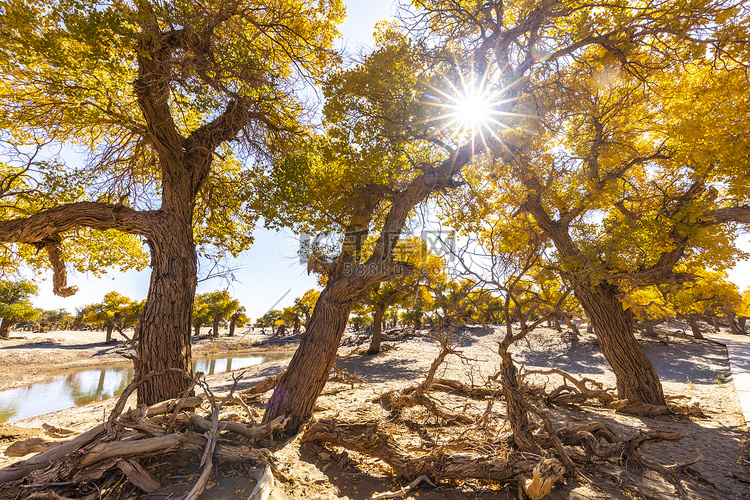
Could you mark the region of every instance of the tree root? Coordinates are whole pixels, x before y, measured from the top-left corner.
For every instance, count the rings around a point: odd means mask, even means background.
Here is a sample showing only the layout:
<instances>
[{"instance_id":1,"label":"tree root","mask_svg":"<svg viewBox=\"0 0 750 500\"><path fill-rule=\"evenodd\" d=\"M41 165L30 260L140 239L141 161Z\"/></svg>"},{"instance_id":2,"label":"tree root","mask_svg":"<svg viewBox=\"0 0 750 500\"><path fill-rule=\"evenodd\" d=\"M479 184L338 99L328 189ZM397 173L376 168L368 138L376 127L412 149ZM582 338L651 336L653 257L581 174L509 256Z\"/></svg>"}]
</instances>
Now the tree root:
<instances>
[{"instance_id":1,"label":"tree root","mask_svg":"<svg viewBox=\"0 0 750 500\"><path fill-rule=\"evenodd\" d=\"M456 453L450 454L438 449L418 458L411 458L403 448L384 430L380 427L377 421L362 423L340 423L332 419L317 421L310 425L303 435L302 442L328 443L336 446L340 446L381 459L395 470L401 477L410 480L423 475L436 480L449 479L459 480L468 479L477 479L497 481L507 481L533 470L537 462L523 457L519 454L506 456L491 456L472 453Z\"/></svg>"},{"instance_id":2,"label":"tree root","mask_svg":"<svg viewBox=\"0 0 750 500\"><path fill-rule=\"evenodd\" d=\"M545 401L550 404L562 405L567 404L581 404L595 399L606 405L617 399L615 395L604 389L602 384L590 378L583 378L579 379L559 369L551 369L547 370L531 370L522 372L520 376L522 379L530 375L538 374L541 375L557 375L563 378L563 385L548 393L542 388L537 388L540 394ZM573 386L568 385L569 381Z\"/></svg>"},{"instance_id":3,"label":"tree root","mask_svg":"<svg viewBox=\"0 0 750 500\"><path fill-rule=\"evenodd\" d=\"M426 475L422 475L415 479L411 483L397 491L393 492L387 492L373 495L372 500L386 499L393 498L402 497L408 493L422 482L426 482L435 488L436 486Z\"/></svg>"},{"instance_id":4,"label":"tree root","mask_svg":"<svg viewBox=\"0 0 750 500\"><path fill-rule=\"evenodd\" d=\"M364 383L364 380L360 377L356 375L352 374L346 370L340 367L334 362L331 367L334 374L333 375L329 374L328 382L338 382L346 384L350 384L353 389L355 384L356 383Z\"/></svg>"},{"instance_id":5,"label":"tree root","mask_svg":"<svg viewBox=\"0 0 750 500\"><path fill-rule=\"evenodd\" d=\"M628 439L621 439L603 423L595 422L574 424L555 430L548 419L543 418L545 431L533 436L543 452L542 456L525 453L508 447L488 453L445 452L451 445L443 446L416 457L409 454L383 427L380 422L348 423L327 419L310 424L304 433L302 441L339 446L380 459L393 468L402 479L411 480L423 475L435 481L454 479L480 479L503 484L517 484L530 498L542 498L563 478L564 473L575 474L577 465L594 464L598 461L613 461L623 466L636 467L657 472L673 485L682 498L688 498L677 473L689 471L689 466L700 460L700 456L688 462L666 466L642 456L638 450L647 443L679 440L683 436L677 433L654 431L642 432ZM575 451L582 448L585 456ZM539 409L534 412L545 416ZM550 451L559 457L550 456Z\"/></svg>"},{"instance_id":6,"label":"tree root","mask_svg":"<svg viewBox=\"0 0 750 500\"><path fill-rule=\"evenodd\" d=\"M431 398L426 394L419 392L418 388L414 387L398 391L389 391L371 401L378 403L397 417L405 409L417 406L421 406L438 418L447 423L471 424L475 421L470 417L463 414L449 412L441 408L436 401Z\"/></svg>"},{"instance_id":7,"label":"tree root","mask_svg":"<svg viewBox=\"0 0 750 500\"><path fill-rule=\"evenodd\" d=\"M529 387L528 391L542 398L546 403L555 405L582 404L597 399L601 404L606 405L620 413L648 417L653 417L674 415L689 416L700 418L706 418L697 402L686 404L670 402L666 405L654 405L617 399L616 395L610 390L604 389L602 384L590 378L577 378L559 369L523 371L521 378L534 374L545 375L557 375L563 378L563 384L550 392L541 387ZM681 398L681 396L669 398L673 400Z\"/></svg>"}]
</instances>

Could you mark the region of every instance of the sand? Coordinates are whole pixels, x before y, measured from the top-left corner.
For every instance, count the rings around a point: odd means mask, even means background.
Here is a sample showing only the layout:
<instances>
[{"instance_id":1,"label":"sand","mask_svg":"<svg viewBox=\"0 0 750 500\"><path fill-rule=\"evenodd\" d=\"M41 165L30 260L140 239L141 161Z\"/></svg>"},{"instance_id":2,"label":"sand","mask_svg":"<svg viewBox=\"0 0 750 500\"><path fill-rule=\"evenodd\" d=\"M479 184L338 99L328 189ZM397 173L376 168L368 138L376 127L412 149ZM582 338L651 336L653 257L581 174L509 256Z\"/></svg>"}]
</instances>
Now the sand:
<instances>
[{"instance_id":1,"label":"sand","mask_svg":"<svg viewBox=\"0 0 750 500\"><path fill-rule=\"evenodd\" d=\"M680 441L644 446L644 455L668 464L693 458L699 452L704 458L693 467L706 482L684 477L683 484L693 498L741 498L749 496L750 473L745 448L747 430L730 373L725 347L711 341L697 341L673 329L658 340L641 339L641 344L660 375L666 395L685 395L699 402L707 418L681 417L648 418L627 416L595 405L572 408L550 408L549 416L556 425L593 419L607 423L624 438L646 429L673 431L686 436ZM330 382L319 399L315 419L334 417L352 422L387 417L381 406L369 400L388 390L421 382L439 347L427 334L384 342L384 352L375 356L362 355L368 344L354 332L346 333L336 363L365 381L353 385ZM301 445L298 438L273 455L281 471L293 480L278 483L273 498L370 498L372 494L404 486L396 482L391 470L380 461L353 453L336 455L344 450L325 450L315 445ZM98 343L105 334L62 332L33 337L25 336L0 345L0 372L12 379L3 382L5 388L76 366L89 366L117 359L116 350ZM529 342L515 348L515 358L529 368L558 367L576 375L589 376L613 388L615 379L592 335L575 336L542 328L529 335ZM645 498L676 498L673 487L657 476L610 464L601 464L601 473L587 472L591 484L571 483L547 498L630 498L621 492L622 488ZM496 347L500 331L493 328L470 328L465 342L460 347L462 357L450 356L438 376L476 383L499 370ZM115 402L111 400L16 422L11 426L0 426L0 452L14 440L41 433L42 422L83 430L98 423ZM484 484L470 482L418 488L419 498L505 498L503 492L488 490ZM252 334L241 340L199 341L193 352L268 349L267 336ZM279 361L247 369L239 388L247 387L284 369L286 361ZM478 417L488 410L486 402L445 397L443 403ZM431 423L429 416L412 415L425 426L422 430L438 441L451 437ZM214 391L226 391L232 381L230 373L207 378ZM217 498L220 486L207 492L203 498ZM498 403L489 409L502 417L504 408ZM0 467L18 459L0 457ZM409 428L400 437L409 440Z\"/></svg>"}]
</instances>

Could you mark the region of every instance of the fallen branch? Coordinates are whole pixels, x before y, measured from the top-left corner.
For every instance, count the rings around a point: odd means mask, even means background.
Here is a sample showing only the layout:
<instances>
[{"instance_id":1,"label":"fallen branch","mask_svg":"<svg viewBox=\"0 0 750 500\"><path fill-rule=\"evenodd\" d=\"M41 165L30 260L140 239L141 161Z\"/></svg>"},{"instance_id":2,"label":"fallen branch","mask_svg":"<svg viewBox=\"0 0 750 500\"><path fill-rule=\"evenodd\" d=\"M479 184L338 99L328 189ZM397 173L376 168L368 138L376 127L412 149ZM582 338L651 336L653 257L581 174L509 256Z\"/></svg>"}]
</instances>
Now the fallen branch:
<instances>
[{"instance_id":1,"label":"fallen branch","mask_svg":"<svg viewBox=\"0 0 750 500\"><path fill-rule=\"evenodd\" d=\"M415 479L408 485L395 492L386 492L378 494L374 494L371 498L374 500L403 497L422 482L426 482L432 486L437 487L426 475L422 475Z\"/></svg>"}]
</instances>

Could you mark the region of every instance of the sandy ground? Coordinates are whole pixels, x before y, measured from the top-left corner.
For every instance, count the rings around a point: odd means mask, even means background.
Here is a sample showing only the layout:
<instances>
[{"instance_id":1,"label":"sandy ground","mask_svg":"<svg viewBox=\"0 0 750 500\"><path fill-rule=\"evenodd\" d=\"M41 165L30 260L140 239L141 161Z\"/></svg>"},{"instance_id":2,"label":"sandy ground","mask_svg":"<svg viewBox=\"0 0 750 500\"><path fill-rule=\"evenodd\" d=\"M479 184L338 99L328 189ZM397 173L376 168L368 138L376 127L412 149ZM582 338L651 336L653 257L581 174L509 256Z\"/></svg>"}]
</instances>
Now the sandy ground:
<instances>
[{"instance_id":1,"label":"sandy ground","mask_svg":"<svg viewBox=\"0 0 750 500\"><path fill-rule=\"evenodd\" d=\"M699 402L707 418L680 417L646 418L621 415L603 407L551 408L548 413L558 427L572 421L597 420L606 423L624 438L646 429L680 432L683 440L644 446L644 454L665 464L688 460L700 453L704 458L693 467L704 480L682 477L691 498L721 499L750 497L750 473L745 449L747 434L724 347L712 341L697 341L674 332L657 340L641 339L644 350L656 367L667 395L688 395ZM387 417L382 408L369 400L388 390L421 382L439 348L436 342L425 335L384 342L384 351L375 357L360 354L367 347L355 333L347 333L339 351L338 365L364 379L358 384L328 383L319 401L315 419L334 417L351 422ZM275 460L287 481L279 481L272 498L370 498L373 494L404 486L395 481L392 470L380 461L341 450L325 450L315 445L299 445L299 438L274 453ZM15 373L15 384L81 363L94 364L117 355L98 343L103 333L98 335L46 334L51 339L17 339L0 347L0 365L4 373ZM558 367L573 374L591 377L613 388L615 380L592 334L577 336L540 329L529 336L529 342L516 348L514 357L528 368ZM590 483L572 482L546 498L677 498L671 485L652 474L610 464L584 472ZM477 384L500 368L496 352L499 330L473 327L461 347L462 358L450 356L438 376ZM0 453L12 441L40 433L42 422L83 430L100 422L115 400L103 402L33 418L0 427ZM462 484L441 484L438 488L421 487L408 498L517 498L468 480ZM504 409L500 403L488 408L488 402L442 398L446 405L478 417L490 410L502 420ZM202 498L240 498L239 492L253 483L246 477L239 480L227 472L226 483L207 491ZM412 418L422 436L441 443L456 437L416 410ZM284 369L285 360L246 369L240 390ZM266 337L255 335L238 342L200 340L193 351L236 348L245 349ZM229 374L209 376L208 381L215 391L227 391L232 381ZM413 429L394 427L392 432L406 444L415 439ZM65 359L50 370L42 360L60 360ZM0 456L0 467L16 460ZM34 347L37 340L49 343ZM550 387L559 382L550 378Z\"/></svg>"}]
</instances>

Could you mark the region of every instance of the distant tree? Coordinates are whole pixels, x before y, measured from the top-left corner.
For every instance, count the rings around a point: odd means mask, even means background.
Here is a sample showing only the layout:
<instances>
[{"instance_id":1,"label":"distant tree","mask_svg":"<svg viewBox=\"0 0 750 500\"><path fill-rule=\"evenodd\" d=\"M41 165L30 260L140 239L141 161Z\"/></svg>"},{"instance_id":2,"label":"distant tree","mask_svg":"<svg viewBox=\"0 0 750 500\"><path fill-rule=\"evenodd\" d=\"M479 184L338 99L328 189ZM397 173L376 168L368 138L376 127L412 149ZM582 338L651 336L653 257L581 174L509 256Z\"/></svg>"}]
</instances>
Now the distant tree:
<instances>
[{"instance_id":1,"label":"distant tree","mask_svg":"<svg viewBox=\"0 0 750 500\"><path fill-rule=\"evenodd\" d=\"M276 322L281 316L281 311L277 310L271 310L261 317L256 320L256 326L263 328L271 328L274 334L276 327Z\"/></svg>"},{"instance_id":2,"label":"distant tree","mask_svg":"<svg viewBox=\"0 0 750 500\"><path fill-rule=\"evenodd\" d=\"M301 312L296 306L296 302L295 305L284 308L281 315L281 320L286 328L292 327L294 334L299 333L300 326Z\"/></svg>"},{"instance_id":3,"label":"distant tree","mask_svg":"<svg viewBox=\"0 0 750 500\"><path fill-rule=\"evenodd\" d=\"M250 318L246 316L246 309L244 306L240 306L229 315L229 329L228 336L234 336L236 326L242 327L250 322Z\"/></svg>"},{"instance_id":4,"label":"distant tree","mask_svg":"<svg viewBox=\"0 0 750 500\"><path fill-rule=\"evenodd\" d=\"M219 326L222 322L231 317L240 306L238 301L232 298L226 290L207 292L208 293L197 294L194 303L192 318L195 329L195 336L199 334L201 326L205 323L210 321L212 324L212 337L218 337Z\"/></svg>"},{"instance_id":5,"label":"distant tree","mask_svg":"<svg viewBox=\"0 0 750 500\"><path fill-rule=\"evenodd\" d=\"M305 328L307 328L308 323L316 302L320 294L320 290L310 289L305 292L301 298L295 299L295 306L301 313L304 317Z\"/></svg>"},{"instance_id":6,"label":"distant tree","mask_svg":"<svg viewBox=\"0 0 750 500\"><path fill-rule=\"evenodd\" d=\"M428 288L446 280L444 261L436 255L428 252L426 244L417 237L401 240L394 251L399 259L413 266L414 273L376 284L369 289L362 297L363 302L371 308L372 314L371 342L366 354L373 355L379 353L382 334L382 328L386 312L392 306L407 308L413 307L417 310L421 311L425 302L424 297Z\"/></svg>"},{"instance_id":7,"label":"distant tree","mask_svg":"<svg viewBox=\"0 0 750 500\"><path fill-rule=\"evenodd\" d=\"M71 328L75 320L75 318L65 309L58 309L56 310L46 310L42 311L37 321L40 327L46 330L54 329L57 330L67 330Z\"/></svg>"},{"instance_id":8,"label":"distant tree","mask_svg":"<svg viewBox=\"0 0 750 500\"><path fill-rule=\"evenodd\" d=\"M29 300L31 296L35 296L38 292L38 286L28 281L0 281L0 319L0 339L5 339L9 338L9 330L11 326L20 320L34 320L40 315L40 310L35 308Z\"/></svg>"},{"instance_id":9,"label":"distant tree","mask_svg":"<svg viewBox=\"0 0 750 500\"><path fill-rule=\"evenodd\" d=\"M122 330L136 326L142 313L143 306L143 302L135 301L115 291L106 294L101 303L94 304L86 306L82 309L82 321L90 323L103 323L106 328L106 343L112 342L112 334L115 329L122 335L126 336Z\"/></svg>"}]
</instances>

